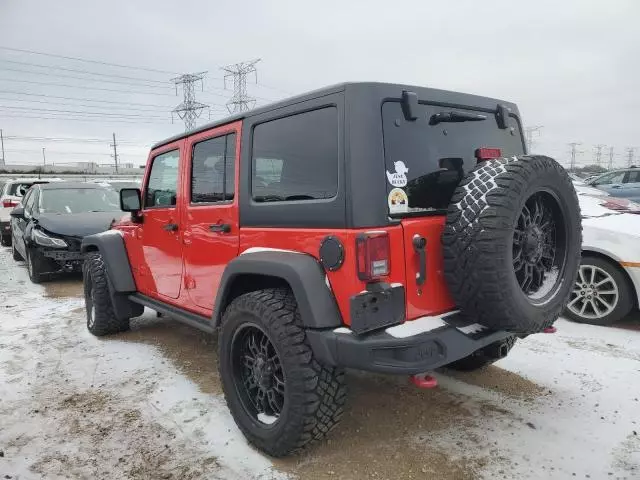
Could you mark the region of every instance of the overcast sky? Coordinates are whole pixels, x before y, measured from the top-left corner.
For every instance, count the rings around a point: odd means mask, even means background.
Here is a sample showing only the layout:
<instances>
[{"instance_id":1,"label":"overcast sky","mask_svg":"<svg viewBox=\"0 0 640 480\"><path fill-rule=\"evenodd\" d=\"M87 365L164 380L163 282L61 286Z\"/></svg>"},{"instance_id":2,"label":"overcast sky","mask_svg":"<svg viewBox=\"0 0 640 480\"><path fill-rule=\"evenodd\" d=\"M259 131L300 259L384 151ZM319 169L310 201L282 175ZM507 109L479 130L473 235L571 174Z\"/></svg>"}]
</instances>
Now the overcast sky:
<instances>
[{"instance_id":1,"label":"overcast sky","mask_svg":"<svg viewBox=\"0 0 640 480\"><path fill-rule=\"evenodd\" d=\"M10 139L14 136L108 139L114 131L122 145L122 161L144 163L148 144L185 129L180 119L171 124L170 110L181 101L170 83L171 73L208 71L204 92L197 92L197 99L212 106L212 118L220 117L231 92L225 91L220 66L261 57L258 67L258 84L248 87L259 103L346 80L367 80L408 83L502 98L518 103L526 125L543 125L533 150L567 160L570 141L582 142L580 163L591 163L595 143L614 147L621 166L625 146L640 146L640 49L640 0L527 2L479 0L437 1L262 1L258 2L172 1L0 0L0 46L160 70L164 72L129 69L0 49L0 127L4 132L8 163L41 162L41 147L46 147L48 161L86 161L109 162L109 144ZM110 77L69 70L106 74Z\"/></svg>"}]
</instances>

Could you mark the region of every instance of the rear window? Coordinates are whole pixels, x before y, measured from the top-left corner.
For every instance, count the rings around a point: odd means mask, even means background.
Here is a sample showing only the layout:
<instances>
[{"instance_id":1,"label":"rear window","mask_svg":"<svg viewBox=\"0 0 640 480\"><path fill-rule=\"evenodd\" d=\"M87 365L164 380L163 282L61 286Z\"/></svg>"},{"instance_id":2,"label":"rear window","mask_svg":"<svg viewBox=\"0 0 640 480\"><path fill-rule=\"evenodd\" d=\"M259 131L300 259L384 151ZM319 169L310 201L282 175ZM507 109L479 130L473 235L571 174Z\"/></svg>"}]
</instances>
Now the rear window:
<instances>
[{"instance_id":1,"label":"rear window","mask_svg":"<svg viewBox=\"0 0 640 480\"><path fill-rule=\"evenodd\" d=\"M477 163L475 156L476 148L500 148L502 157L525 153L518 122L512 116L508 120L508 128L500 130L494 113L466 108L455 108L424 104L419 104L417 111L417 120L407 121L404 116L400 102L386 101L382 107L384 144L389 212L391 216L439 212L447 208L454 191L464 174L472 169ZM467 117L467 121L440 121L451 112L459 114L457 120Z\"/></svg>"},{"instance_id":2,"label":"rear window","mask_svg":"<svg viewBox=\"0 0 640 480\"><path fill-rule=\"evenodd\" d=\"M7 190L5 194L7 195L19 197L23 197L29 189L34 183L9 183Z\"/></svg>"},{"instance_id":3,"label":"rear window","mask_svg":"<svg viewBox=\"0 0 640 480\"><path fill-rule=\"evenodd\" d=\"M338 186L338 127L337 108L328 107L266 122L255 126L253 134L252 167L252 196L255 202L264 202L328 199L336 197Z\"/></svg>"}]
</instances>

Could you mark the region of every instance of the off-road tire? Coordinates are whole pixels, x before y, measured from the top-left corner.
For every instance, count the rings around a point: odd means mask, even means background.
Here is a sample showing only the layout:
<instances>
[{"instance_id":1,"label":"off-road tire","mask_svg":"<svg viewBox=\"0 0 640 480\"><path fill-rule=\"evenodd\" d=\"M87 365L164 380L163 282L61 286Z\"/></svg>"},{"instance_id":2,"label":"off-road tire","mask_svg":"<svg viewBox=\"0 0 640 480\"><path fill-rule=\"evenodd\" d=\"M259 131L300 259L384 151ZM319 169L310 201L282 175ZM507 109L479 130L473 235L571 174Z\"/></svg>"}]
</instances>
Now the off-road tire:
<instances>
[{"instance_id":1,"label":"off-road tire","mask_svg":"<svg viewBox=\"0 0 640 480\"><path fill-rule=\"evenodd\" d=\"M487 354L487 350L491 348L492 344L479 350L464 358L446 365L445 368L460 371L472 371L480 369L494 363L500 359ZM517 340L517 336L511 336L504 340L496 343L506 343L508 352L512 349Z\"/></svg>"},{"instance_id":2,"label":"off-road tire","mask_svg":"<svg viewBox=\"0 0 640 480\"><path fill-rule=\"evenodd\" d=\"M577 196L567 172L554 160L543 156L522 156L489 160L481 163L463 179L454 194L448 210L442 239L445 278L454 301L463 313L489 328L524 333L536 333L553 324L568 301L579 267L581 248L581 219ZM566 225L564 255L558 257L562 267L558 272L556 281L542 300L533 300L524 293L514 273L513 247L516 224L527 200L539 192L552 197L563 217L561 225Z\"/></svg>"},{"instance_id":3,"label":"off-road tire","mask_svg":"<svg viewBox=\"0 0 640 480\"><path fill-rule=\"evenodd\" d=\"M634 304L633 289L632 285L620 267L612 262L600 257L590 255L586 255L582 258L581 265L594 266L603 270L612 278L618 291L618 297L617 302L612 312L600 318L591 318L579 315L573 312L568 308L565 309L564 316L576 322L604 326L613 324L621 320L629 314L633 308Z\"/></svg>"},{"instance_id":4,"label":"off-road tire","mask_svg":"<svg viewBox=\"0 0 640 480\"><path fill-rule=\"evenodd\" d=\"M36 284L40 284L47 278L47 274L43 273L43 265L44 263L42 255L35 250L27 246L26 249L26 257L27 269L29 277L32 283Z\"/></svg>"},{"instance_id":5,"label":"off-road tire","mask_svg":"<svg viewBox=\"0 0 640 480\"><path fill-rule=\"evenodd\" d=\"M341 418L346 397L346 388L344 384L344 371L338 368L326 367L318 363L306 338L295 299L290 290L281 288L255 291L240 296L233 300L224 313L219 335L219 369L226 401L237 425L249 441L259 449L274 457L280 457L296 452L313 442L322 438L334 428ZM285 398L283 410L275 423L267 426L256 420L245 407L239 393L232 361L232 343L236 332L242 327L246 328L247 322L258 326L266 333L280 358L285 380Z\"/></svg>"},{"instance_id":6,"label":"off-road tire","mask_svg":"<svg viewBox=\"0 0 640 480\"><path fill-rule=\"evenodd\" d=\"M11 249L12 247L12 256L14 261L22 261L24 260L21 254L16 250L15 246L15 242L12 238Z\"/></svg>"},{"instance_id":7,"label":"off-road tire","mask_svg":"<svg viewBox=\"0 0 640 480\"><path fill-rule=\"evenodd\" d=\"M83 265L83 277L87 324L88 329L94 336L102 336L117 333L128 330L130 326L130 322L128 318L124 319L118 319L115 314L109 289L106 267L102 255L96 252L88 254Z\"/></svg>"}]
</instances>

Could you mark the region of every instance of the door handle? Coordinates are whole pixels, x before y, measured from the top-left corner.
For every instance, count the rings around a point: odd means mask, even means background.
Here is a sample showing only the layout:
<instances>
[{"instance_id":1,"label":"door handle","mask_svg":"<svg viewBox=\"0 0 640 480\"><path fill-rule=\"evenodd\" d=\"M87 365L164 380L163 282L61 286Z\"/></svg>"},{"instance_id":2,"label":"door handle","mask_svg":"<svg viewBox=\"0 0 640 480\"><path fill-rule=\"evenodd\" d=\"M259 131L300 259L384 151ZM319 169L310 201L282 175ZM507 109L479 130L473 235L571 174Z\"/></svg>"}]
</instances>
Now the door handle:
<instances>
[{"instance_id":1,"label":"door handle","mask_svg":"<svg viewBox=\"0 0 640 480\"><path fill-rule=\"evenodd\" d=\"M209 226L209 230L213 232L228 233L232 232L231 231L231 226L232 225L223 223L224 224L214 224Z\"/></svg>"},{"instance_id":2,"label":"door handle","mask_svg":"<svg viewBox=\"0 0 640 480\"><path fill-rule=\"evenodd\" d=\"M426 279L426 253L425 248L427 243L426 239L418 234L413 236L412 242L414 250L419 256L419 271L416 277L416 283L420 286L424 284Z\"/></svg>"},{"instance_id":3,"label":"door handle","mask_svg":"<svg viewBox=\"0 0 640 480\"><path fill-rule=\"evenodd\" d=\"M162 226L163 230L170 232L174 232L178 230L178 225L174 223L169 223Z\"/></svg>"}]
</instances>

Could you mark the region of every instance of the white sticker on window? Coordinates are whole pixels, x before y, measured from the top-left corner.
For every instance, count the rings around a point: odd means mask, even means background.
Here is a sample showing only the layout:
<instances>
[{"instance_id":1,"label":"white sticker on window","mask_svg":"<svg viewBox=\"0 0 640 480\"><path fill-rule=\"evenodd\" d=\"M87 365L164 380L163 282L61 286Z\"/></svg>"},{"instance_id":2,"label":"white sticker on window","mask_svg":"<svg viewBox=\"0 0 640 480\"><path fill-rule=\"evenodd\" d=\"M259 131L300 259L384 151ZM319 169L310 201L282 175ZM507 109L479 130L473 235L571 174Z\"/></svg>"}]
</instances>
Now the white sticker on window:
<instances>
[{"instance_id":1,"label":"white sticker on window","mask_svg":"<svg viewBox=\"0 0 640 480\"><path fill-rule=\"evenodd\" d=\"M395 188L391 190L388 196L388 204L390 213L404 213L408 211L408 199L407 195L405 191L399 188Z\"/></svg>"},{"instance_id":2,"label":"white sticker on window","mask_svg":"<svg viewBox=\"0 0 640 480\"><path fill-rule=\"evenodd\" d=\"M389 182L392 186L397 187L403 187L407 185L407 179L406 174L409 170L406 166L403 161L394 161L395 172L391 173L387 170L386 173Z\"/></svg>"}]
</instances>

